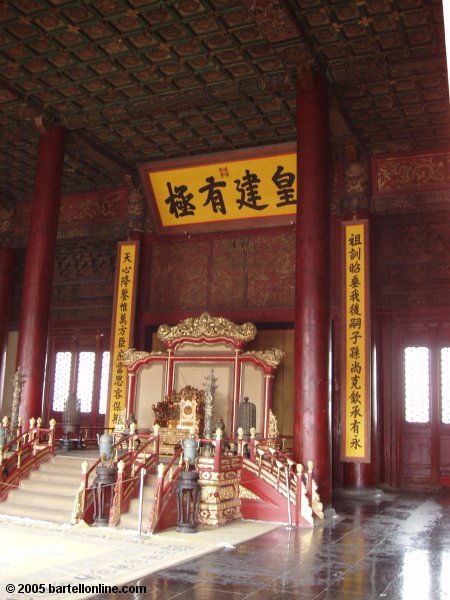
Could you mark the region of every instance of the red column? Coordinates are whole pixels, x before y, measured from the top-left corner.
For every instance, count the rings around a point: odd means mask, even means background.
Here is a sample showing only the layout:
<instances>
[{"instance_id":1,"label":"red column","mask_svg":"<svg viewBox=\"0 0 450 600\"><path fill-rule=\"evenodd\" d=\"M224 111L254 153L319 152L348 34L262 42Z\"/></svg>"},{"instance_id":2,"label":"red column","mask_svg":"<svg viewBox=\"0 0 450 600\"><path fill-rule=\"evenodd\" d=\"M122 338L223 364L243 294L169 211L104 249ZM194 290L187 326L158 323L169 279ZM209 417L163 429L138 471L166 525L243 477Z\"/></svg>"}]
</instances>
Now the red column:
<instances>
[{"instance_id":1,"label":"red column","mask_svg":"<svg viewBox=\"0 0 450 600\"><path fill-rule=\"evenodd\" d=\"M14 265L15 255L13 247L1 246L0 249L0 390L3 390L5 373L6 355L10 326L14 276Z\"/></svg>"},{"instance_id":2,"label":"red column","mask_svg":"<svg viewBox=\"0 0 450 600\"><path fill-rule=\"evenodd\" d=\"M298 201L296 232L296 291L295 295L294 380L294 437L293 441L294 459L299 462L313 461L315 478L324 506L331 504L331 444L329 378L330 350L330 210L328 194L329 157L327 84L324 76L309 72L300 73L297 92L297 157Z\"/></svg>"},{"instance_id":3,"label":"red column","mask_svg":"<svg viewBox=\"0 0 450 600\"><path fill-rule=\"evenodd\" d=\"M27 428L29 418L41 416L49 315L60 203L61 185L66 135L66 131L59 127L53 127L47 135L42 136L39 144L26 260L20 314L17 365L22 368L25 380L22 390L20 413Z\"/></svg>"}]
</instances>

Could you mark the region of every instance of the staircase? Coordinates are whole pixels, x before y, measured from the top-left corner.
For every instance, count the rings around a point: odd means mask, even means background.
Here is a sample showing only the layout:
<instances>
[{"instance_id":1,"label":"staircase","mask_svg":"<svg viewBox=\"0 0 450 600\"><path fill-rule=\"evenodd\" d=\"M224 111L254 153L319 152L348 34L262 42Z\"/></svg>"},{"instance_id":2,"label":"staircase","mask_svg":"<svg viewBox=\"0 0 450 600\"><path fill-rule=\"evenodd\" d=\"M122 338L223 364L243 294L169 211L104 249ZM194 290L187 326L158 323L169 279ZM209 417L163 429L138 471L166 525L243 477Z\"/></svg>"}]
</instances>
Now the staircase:
<instances>
[{"instance_id":1,"label":"staircase","mask_svg":"<svg viewBox=\"0 0 450 600\"><path fill-rule=\"evenodd\" d=\"M141 530L143 533L147 529L150 512L155 495L158 479L156 475L147 475L143 491L142 519L141 520ZM130 502L129 510L121 515L120 520L116 527L118 529L131 529L137 531L138 527L139 509L139 498L133 498Z\"/></svg>"},{"instance_id":2,"label":"staircase","mask_svg":"<svg viewBox=\"0 0 450 600\"><path fill-rule=\"evenodd\" d=\"M49 461L41 464L40 468L30 472L29 478L22 479L19 487L10 492L6 501L0 504L0 514L23 517L61 524L70 523L74 500L81 478L81 462L87 460L89 465L93 464L97 457L91 458L78 455L77 456L61 455L56 455Z\"/></svg>"}]
</instances>

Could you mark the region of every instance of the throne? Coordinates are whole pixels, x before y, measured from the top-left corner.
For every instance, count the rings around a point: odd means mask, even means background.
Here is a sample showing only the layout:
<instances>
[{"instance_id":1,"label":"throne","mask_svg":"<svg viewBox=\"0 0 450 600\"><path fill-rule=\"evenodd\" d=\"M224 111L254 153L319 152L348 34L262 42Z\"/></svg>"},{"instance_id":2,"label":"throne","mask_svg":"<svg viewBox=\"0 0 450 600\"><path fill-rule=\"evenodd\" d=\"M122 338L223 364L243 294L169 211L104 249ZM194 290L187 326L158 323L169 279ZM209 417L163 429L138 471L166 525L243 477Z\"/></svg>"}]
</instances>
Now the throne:
<instances>
[{"instance_id":1,"label":"throne","mask_svg":"<svg viewBox=\"0 0 450 600\"><path fill-rule=\"evenodd\" d=\"M177 446L182 445L182 440L189 436L191 430L194 429L196 437L201 437L203 433L205 391L197 389L191 386L186 386L178 392L175 391L165 396L164 400L152 406L155 417L155 423L160 425L160 453L172 455Z\"/></svg>"}]
</instances>

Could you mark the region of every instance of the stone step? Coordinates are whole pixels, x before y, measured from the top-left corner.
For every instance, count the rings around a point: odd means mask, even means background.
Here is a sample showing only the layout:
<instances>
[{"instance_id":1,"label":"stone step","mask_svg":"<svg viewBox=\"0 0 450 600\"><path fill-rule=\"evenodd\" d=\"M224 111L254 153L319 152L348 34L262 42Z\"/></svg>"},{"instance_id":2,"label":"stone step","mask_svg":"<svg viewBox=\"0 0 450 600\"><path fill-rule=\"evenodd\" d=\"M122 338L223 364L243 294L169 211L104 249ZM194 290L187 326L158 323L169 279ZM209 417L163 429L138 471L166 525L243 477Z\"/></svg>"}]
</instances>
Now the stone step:
<instances>
[{"instance_id":1,"label":"stone step","mask_svg":"<svg viewBox=\"0 0 450 600\"><path fill-rule=\"evenodd\" d=\"M141 526L143 531L146 528L150 512L157 486L158 477L154 476L147 476L146 484L143 491L143 500ZM129 510L121 515L120 522L116 527L119 529L132 529L137 530L138 526L139 508L139 498L133 498L130 502Z\"/></svg>"},{"instance_id":2,"label":"stone step","mask_svg":"<svg viewBox=\"0 0 450 600\"><path fill-rule=\"evenodd\" d=\"M81 482L81 472L78 474L69 474L61 472L54 473L50 471L35 471L30 478L26 480L24 479L22 483L26 481L47 482L51 486L78 484Z\"/></svg>"},{"instance_id":3,"label":"stone step","mask_svg":"<svg viewBox=\"0 0 450 600\"><path fill-rule=\"evenodd\" d=\"M28 507L41 507L48 510L49 514L55 509L63 510L66 509L70 512L75 499L76 489L73 489L71 494L61 494L59 489L58 493L38 494L33 490L25 490L20 488L9 494L8 500L5 506L22 506L25 511ZM24 516L28 516L27 513L24 511Z\"/></svg>"},{"instance_id":4,"label":"stone step","mask_svg":"<svg viewBox=\"0 0 450 600\"><path fill-rule=\"evenodd\" d=\"M90 468L98 458L96 454L89 453L89 457L59 455L55 456L49 461L41 464L39 469L31 472L29 477L22 480L19 487L11 491L6 502L0 504L0 513L58 523L66 523L70 522L76 494L81 482L81 463L87 460ZM146 480L146 484L143 491L143 528L147 524L150 508L155 494L157 479L156 475L149 475ZM139 507L139 499L133 499L130 503L130 511L122 517L121 529L137 529L137 523ZM95 477L95 471L90 475L90 486L93 482Z\"/></svg>"},{"instance_id":5,"label":"stone step","mask_svg":"<svg viewBox=\"0 0 450 600\"><path fill-rule=\"evenodd\" d=\"M74 497L76 492L78 489L80 482L78 478L55 478L50 476L47 478L39 478L37 479L34 477L22 480L19 489L30 493L46 495L50 495L50 492L56 489L59 495L66 496L70 496Z\"/></svg>"},{"instance_id":6,"label":"stone step","mask_svg":"<svg viewBox=\"0 0 450 600\"><path fill-rule=\"evenodd\" d=\"M85 461L78 459L66 460L62 460L58 457L54 457L52 460L44 463L42 463L40 470L43 471L47 471L69 473L81 473L82 463ZM91 459L92 460L87 460L89 468L93 465L95 461Z\"/></svg>"},{"instance_id":7,"label":"stone step","mask_svg":"<svg viewBox=\"0 0 450 600\"><path fill-rule=\"evenodd\" d=\"M10 505L7 501L0 506L1 514L45 521L60 524L70 523L71 517L72 509L68 510L53 508L51 510L40 507L24 506L18 504L16 505Z\"/></svg>"}]
</instances>

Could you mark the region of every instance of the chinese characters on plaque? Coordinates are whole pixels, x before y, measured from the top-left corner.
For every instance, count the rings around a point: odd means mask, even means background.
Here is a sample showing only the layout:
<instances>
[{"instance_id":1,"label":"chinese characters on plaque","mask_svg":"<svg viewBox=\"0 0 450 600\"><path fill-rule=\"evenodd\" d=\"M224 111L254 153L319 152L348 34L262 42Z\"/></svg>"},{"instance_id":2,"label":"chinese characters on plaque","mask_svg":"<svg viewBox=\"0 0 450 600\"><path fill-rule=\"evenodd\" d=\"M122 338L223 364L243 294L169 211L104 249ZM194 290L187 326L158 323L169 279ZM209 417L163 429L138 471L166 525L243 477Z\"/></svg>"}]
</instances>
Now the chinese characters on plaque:
<instances>
[{"instance_id":1,"label":"chinese characters on plaque","mask_svg":"<svg viewBox=\"0 0 450 600\"><path fill-rule=\"evenodd\" d=\"M367 221L343 222L344 239L343 250L344 295L343 300L343 345L342 427L343 434L341 452L341 460L349 462L370 462L370 429L371 413L370 390L370 325L369 298L368 225Z\"/></svg>"},{"instance_id":2,"label":"chinese characters on plaque","mask_svg":"<svg viewBox=\"0 0 450 600\"><path fill-rule=\"evenodd\" d=\"M198 161L188 166L172 168L167 164L153 164L141 167L141 175L155 211L161 229L193 226L201 224L217 224L241 220L295 216L297 203L296 188L296 151L291 151L278 154L241 159L226 157L220 162L207 162L200 165Z\"/></svg>"},{"instance_id":3,"label":"chinese characters on plaque","mask_svg":"<svg viewBox=\"0 0 450 600\"><path fill-rule=\"evenodd\" d=\"M133 342L135 295L139 246L139 242L119 242L116 271L114 308L111 337L111 366L108 413L108 427L115 427L126 406L126 368L123 362L123 352L129 348Z\"/></svg>"}]
</instances>

